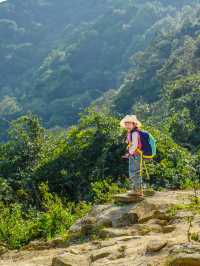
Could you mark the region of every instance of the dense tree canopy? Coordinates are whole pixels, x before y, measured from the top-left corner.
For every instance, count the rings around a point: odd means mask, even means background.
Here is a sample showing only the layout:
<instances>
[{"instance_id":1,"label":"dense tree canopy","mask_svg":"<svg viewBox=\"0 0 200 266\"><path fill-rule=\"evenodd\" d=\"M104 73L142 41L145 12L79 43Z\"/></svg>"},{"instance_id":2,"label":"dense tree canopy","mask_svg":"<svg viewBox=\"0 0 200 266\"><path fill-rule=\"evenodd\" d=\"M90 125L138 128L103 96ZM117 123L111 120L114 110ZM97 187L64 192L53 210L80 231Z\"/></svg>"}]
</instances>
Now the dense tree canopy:
<instances>
[{"instance_id":1,"label":"dense tree canopy","mask_svg":"<svg viewBox=\"0 0 200 266\"><path fill-rule=\"evenodd\" d=\"M82 0L56 2L51 0L41 1L8 0L0 4L0 33L1 37L0 52L0 70L1 74L0 85L0 126L4 129L8 125L5 119L12 120L25 113L29 110L43 118L46 127L65 126L72 124L78 119L78 113L109 89L114 89L120 86L124 76L127 71L135 68L135 62L132 66L133 55L138 52L143 52L158 34L169 34L173 29L178 29L184 24L183 29L176 35L185 35L193 31L189 18L198 17L198 1L166 1L162 0L156 1L109 0L99 1L90 0L86 2ZM147 99L155 99L159 90L159 82L152 75L170 52L170 49L175 49L177 44L175 40L172 48L169 40L159 43L160 54L156 57L150 57L148 63L144 61L142 55L136 57L141 65L143 60L145 65L149 64L150 69L145 71L146 79L153 81L145 85L142 79L135 80L135 97L145 94ZM146 92L156 87L153 94ZM199 25L195 24L197 31Z\"/></svg>"},{"instance_id":2,"label":"dense tree canopy","mask_svg":"<svg viewBox=\"0 0 200 266\"><path fill-rule=\"evenodd\" d=\"M153 123L162 128L168 129L171 135L176 141L189 148L197 151L200 144L199 133L200 128L199 115L199 101L200 97L199 84L199 32L200 28L199 19L200 9L193 10L188 7L183 10L182 17L179 17L180 23L167 34L161 34L155 38L153 42L144 52L140 52L134 55L133 60L136 66L127 75L118 93L113 96L114 100L111 101L112 109L120 113L125 113L133 110L142 118L147 122L147 119L151 125Z\"/></svg>"}]
</instances>

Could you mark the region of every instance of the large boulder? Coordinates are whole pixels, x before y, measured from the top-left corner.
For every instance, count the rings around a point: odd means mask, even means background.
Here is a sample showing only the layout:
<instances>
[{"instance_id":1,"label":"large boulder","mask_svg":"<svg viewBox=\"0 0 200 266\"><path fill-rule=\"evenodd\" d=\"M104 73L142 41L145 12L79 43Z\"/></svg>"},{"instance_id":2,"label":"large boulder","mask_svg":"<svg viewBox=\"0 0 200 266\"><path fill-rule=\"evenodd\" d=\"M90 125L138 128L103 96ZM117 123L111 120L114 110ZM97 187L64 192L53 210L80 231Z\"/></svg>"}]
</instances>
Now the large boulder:
<instances>
[{"instance_id":1,"label":"large boulder","mask_svg":"<svg viewBox=\"0 0 200 266\"><path fill-rule=\"evenodd\" d=\"M107 204L103 205L94 205L92 209L86 216L82 218L77 220L69 229L69 232L72 233L82 233L84 234L91 230L93 228L97 226L97 219L99 215L99 214L103 213L108 209L110 209L112 205L110 204ZM110 226L111 224L111 220L109 219L105 219L98 224L100 224L104 226Z\"/></svg>"},{"instance_id":2,"label":"large boulder","mask_svg":"<svg viewBox=\"0 0 200 266\"><path fill-rule=\"evenodd\" d=\"M122 205L109 204L101 205L95 205L89 213L83 218L78 220L75 224L70 227L69 232L71 233L86 234L92 231L93 228L100 228L104 227L108 228L112 227L117 228L127 226L131 226L138 223L145 223L150 220L155 219L160 220L160 227L165 225L167 226L170 216L166 212L167 207L170 205L170 199L167 197L163 198L159 192L156 192L154 196L145 198L143 201L135 203ZM134 197L126 194L119 194L115 196L124 198L129 197ZM173 227L165 227L165 233L173 231ZM159 225L155 225L154 227L159 227Z\"/></svg>"},{"instance_id":3,"label":"large boulder","mask_svg":"<svg viewBox=\"0 0 200 266\"><path fill-rule=\"evenodd\" d=\"M90 266L91 264L91 258L86 255L75 255L67 253L65 253L61 255L53 258L52 262L52 266L85 266Z\"/></svg>"},{"instance_id":4,"label":"large boulder","mask_svg":"<svg viewBox=\"0 0 200 266\"><path fill-rule=\"evenodd\" d=\"M138 223L138 217L136 213L131 211L128 212L123 214L119 217L117 219L113 219L112 224L113 227L119 227L130 226L134 224Z\"/></svg>"},{"instance_id":5,"label":"large boulder","mask_svg":"<svg viewBox=\"0 0 200 266\"><path fill-rule=\"evenodd\" d=\"M75 223L70 227L69 232L75 234L88 234L96 225L96 218L88 215L88 216L85 217L76 221L76 223Z\"/></svg>"},{"instance_id":6,"label":"large boulder","mask_svg":"<svg viewBox=\"0 0 200 266\"><path fill-rule=\"evenodd\" d=\"M84 218L80 219L74 224L70 227L69 232L72 233L77 233L86 234L96 227L98 228L103 227L116 227L114 228L128 226L134 224L138 222L138 218L137 214L133 211L131 211L132 206L125 206L107 205L103 207L100 205L98 206L94 206L90 213L86 216Z\"/></svg>"},{"instance_id":7,"label":"large boulder","mask_svg":"<svg viewBox=\"0 0 200 266\"><path fill-rule=\"evenodd\" d=\"M150 240L147 245L146 250L147 253L157 252L164 248L167 244L167 241L163 240L160 240L156 239L154 240Z\"/></svg>"}]
</instances>

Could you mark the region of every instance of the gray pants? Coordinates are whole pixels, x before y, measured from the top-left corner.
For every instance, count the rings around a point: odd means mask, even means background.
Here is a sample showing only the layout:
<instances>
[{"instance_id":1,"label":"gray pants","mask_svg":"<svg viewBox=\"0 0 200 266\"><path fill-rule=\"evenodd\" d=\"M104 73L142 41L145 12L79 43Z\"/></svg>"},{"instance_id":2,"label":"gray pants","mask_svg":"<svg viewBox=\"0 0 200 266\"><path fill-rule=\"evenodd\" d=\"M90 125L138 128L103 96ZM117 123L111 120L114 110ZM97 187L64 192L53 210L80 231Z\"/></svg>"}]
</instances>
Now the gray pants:
<instances>
[{"instance_id":1,"label":"gray pants","mask_svg":"<svg viewBox=\"0 0 200 266\"><path fill-rule=\"evenodd\" d=\"M141 156L132 156L130 157L129 158L129 175L130 189L137 190L141 190L142 188L142 182L143 184L141 173L140 175L140 170Z\"/></svg>"}]
</instances>

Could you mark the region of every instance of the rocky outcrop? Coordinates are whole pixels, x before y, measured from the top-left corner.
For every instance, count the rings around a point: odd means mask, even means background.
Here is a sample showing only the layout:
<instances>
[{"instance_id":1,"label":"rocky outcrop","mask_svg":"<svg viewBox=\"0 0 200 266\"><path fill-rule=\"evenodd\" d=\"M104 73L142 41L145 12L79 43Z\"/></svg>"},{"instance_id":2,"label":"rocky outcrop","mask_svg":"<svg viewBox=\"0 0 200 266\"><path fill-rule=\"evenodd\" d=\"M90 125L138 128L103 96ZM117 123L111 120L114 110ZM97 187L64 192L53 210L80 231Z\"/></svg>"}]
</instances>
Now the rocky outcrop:
<instances>
[{"instance_id":1,"label":"rocky outcrop","mask_svg":"<svg viewBox=\"0 0 200 266\"><path fill-rule=\"evenodd\" d=\"M101 205L94 206L91 211L87 216L79 220L68 230L72 233L77 233L81 234L91 232L92 228L99 227L114 228L118 228L130 226L134 226L136 224L144 224L157 219L157 222L152 222L152 226L149 225L149 227L156 227L160 229L160 231L165 231L166 233L174 230L173 226L169 226L168 222L170 218L169 214L166 213L166 209L175 201L176 203L176 197L167 195L166 199L162 197L163 192L157 192L155 196L151 197L147 197L142 200L138 202L137 199L134 203L122 205L113 204ZM121 197L125 197L123 193ZM119 195L116 196L119 197Z\"/></svg>"},{"instance_id":2,"label":"rocky outcrop","mask_svg":"<svg viewBox=\"0 0 200 266\"><path fill-rule=\"evenodd\" d=\"M200 266L200 242L194 241L188 242L188 217L193 217L193 225L191 233L199 234L200 230L200 215L195 215L190 211L178 211L173 216L168 212L168 208L174 204L187 203L192 192L184 191L167 191L165 192L157 192L153 195L146 197L142 200L124 204L116 202L113 204L97 205L93 206L92 210L83 218L79 220L71 227L69 231L72 237L72 242L68 243L57 238L58 246L55 246L55 241L47 243L31 242L24 250L17 253L7 253L2 255L2 263L0 260L0 266L94 266L157 266L187 266ZM77 242L73 237L74 234L79 236L83 243ZM10 261L11 256L14 262Z\"/></svg>"}]
</instances>

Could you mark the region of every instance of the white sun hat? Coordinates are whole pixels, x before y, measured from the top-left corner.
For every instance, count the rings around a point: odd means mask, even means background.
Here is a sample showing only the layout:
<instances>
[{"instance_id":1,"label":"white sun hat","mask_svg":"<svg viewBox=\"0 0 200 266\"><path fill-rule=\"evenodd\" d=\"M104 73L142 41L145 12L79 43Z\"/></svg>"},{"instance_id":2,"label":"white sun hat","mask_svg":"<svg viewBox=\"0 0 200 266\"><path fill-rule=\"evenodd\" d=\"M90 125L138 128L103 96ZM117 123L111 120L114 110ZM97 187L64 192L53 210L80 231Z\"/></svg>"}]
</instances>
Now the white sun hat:
<instances>
[{"instance_id":1,"label":"white sun hat","mask_svg":"<svg viewBox=\"0 0 200 266\"><path fill-rule=\"evenodd\" d=\"M126 115L120 122L120 126L123 128L125 128L125 124L126 122L130 122L136 124L136 127L140 128L142 126L141 122L137 119L136 115Z\"/></svg>"}]
</instances>

